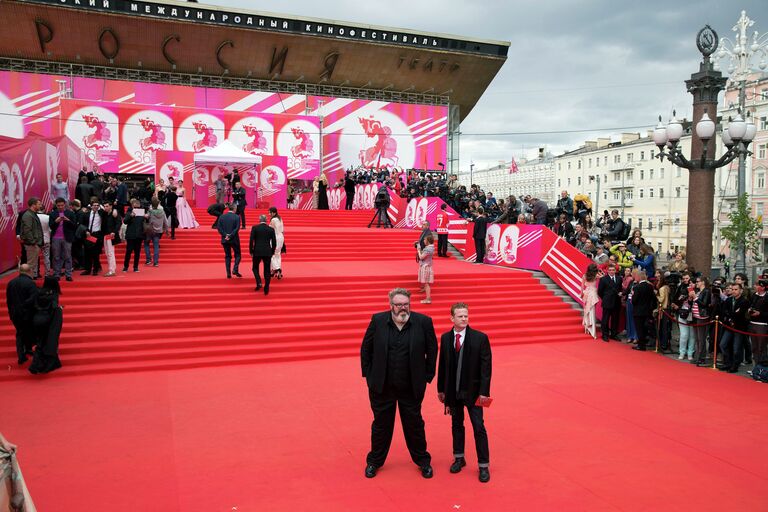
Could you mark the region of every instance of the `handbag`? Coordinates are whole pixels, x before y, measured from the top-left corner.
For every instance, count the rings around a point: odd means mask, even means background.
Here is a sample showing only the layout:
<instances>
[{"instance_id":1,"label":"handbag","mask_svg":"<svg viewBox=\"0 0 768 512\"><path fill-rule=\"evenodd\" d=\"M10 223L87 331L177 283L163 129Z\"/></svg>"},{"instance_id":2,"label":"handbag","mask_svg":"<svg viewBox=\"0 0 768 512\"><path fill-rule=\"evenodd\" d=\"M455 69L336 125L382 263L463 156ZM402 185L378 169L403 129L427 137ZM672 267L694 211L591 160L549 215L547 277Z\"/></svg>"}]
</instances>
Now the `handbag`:
<instances>
[{"instance_id":1,"label":"handbag","mask_svg":"<svg viewBox=\"0 0 768 512\"><path fill-rule=\"evenodd\" d=\"M284 242L281 248L281 254L283 254L287 253L287 250L286 245Z\"/></svg>"},{"instance_id":2,"label":"handbag","mask_svg":"<svg viewBox=\"0 0 768 512\"><path fill-rule=\"evenodd\" d=\"M87 231L87 229L84 225L80 224L78 224L75 231L75 239L80 240L81 240L85 239Z\"/></svg>"}]
</instances>

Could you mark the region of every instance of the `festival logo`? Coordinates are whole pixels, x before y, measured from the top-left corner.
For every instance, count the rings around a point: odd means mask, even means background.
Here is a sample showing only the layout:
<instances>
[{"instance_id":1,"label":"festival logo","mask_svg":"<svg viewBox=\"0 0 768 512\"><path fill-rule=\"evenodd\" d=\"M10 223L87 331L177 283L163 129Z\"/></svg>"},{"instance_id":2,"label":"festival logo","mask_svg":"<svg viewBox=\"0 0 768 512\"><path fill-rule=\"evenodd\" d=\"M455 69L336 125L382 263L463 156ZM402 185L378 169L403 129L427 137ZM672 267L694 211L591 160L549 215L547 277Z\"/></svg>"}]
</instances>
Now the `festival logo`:
<instances>
[{"instance_id":1,"label":"festival logo","mask_svg":"<svg viewBox=\"0 0 768 512\"><path fill-rule=\"evenodd\" d=\"M257 172L252 168L240 172L241 182L244 188L252 189L256 188L257 184Z\"/></svg>"},{"instance_id":2,"label":"festival logo","mask_svg":"<svg viewBox=\"0 0 768 512\"><path fill-rule=\"evenodd\" d=\"M6 136L16 138L23 138L25 133L24 124L24 118L19 112L15 104L6 96L0 91L0 115L2 118L2 123L0 123L0 136Z\"/></svg>"},{"instance_id":3,"label":"festival logo","mask_svg":"<svg viewBox=\"0 0 768 512\"><path fill-rule=\"evenodd\" d=\"M499 244L501 255L501 261L508 264L514 264L517 260L517 252L520 229L514 225L509 225L502 234L500 244Z\"/></svg>"},{"instance_id":4,"label":"festival logo","mask_svg":"<svg viewBox=\"0 0 768 512\"><path fill-rule=\"evenodd\" d=\"M329 206L329 210L338 210L342 209L342 194L345 190L342 188L335 188L327 191Z\"/></svg>"},{"instance_id":5,"label":"festival logo","mask_svg":"<svg viewBox=\"0 0 768 512\"><path fill-rule=\"evenodd\" d=\"M161 112L148 110L144 110L136 113L129 118L122 130L122 140L125 150L135 161L147 164L155 163L156 159L156 151L161 150L172 150L172 139L167 136L173 130L173 121L169 116Z\"/></svg>"},{"instance_id":6,"label":"festival logo","mask_svg":"<svg viewBox=\"0 0 768 512\"><path fill-rule=\"evenodd\" d=\"M176 140L178 150L198 153L209 150L217 146L220 140L224 140L224 124L222 120L212 115L203 113L191 115L184 120L179 127Z\"/></svg>"},{"instance_id":7,"label":"festival logo","mask_svg":"<svg viewBox=\"0 0 768 512\"><path fill-rule=\"evenodd\" d=\"M6 162L0 162L0 215L4 216L8 215L7 206L13 203L13 195L14 191L12 187L11 169Z\"/></svg>"},{"instance_id":8,"label":"festival logo","mask_svg":"<svg viewBox=\"0 0 768 512\"><path fill-rule=\"evenodd\" d=\"M415 224L416 212L418 202L416 199L412 199L408 204L406 210L404 218L405 220L406 227L413 228Z\"/></svg>"},{"instance_id":9,"label":"festival logo","mask_svg":"<svg viewBox=\"0 0 768 512\"><path fill-rule=\"evenodd\" d=\"M415 213L414 224L417 227L419 227L427 220L429 203L425 197L419 200L417 208Z\"/></svg>"},{"instance_id":10,"label":"festival logo","mask_svg":"<svg viewBox=\"0 0 768 512\"><path fill-rule=\"evenodd\" d=\"M262 169L260 175L262 189L276 191L281 185L285 185L286 181L286 178L282 170L277 166L271 165Z\"/></svg>"},{"instance_id":11,"label":"festival logo","mask_svg":"<svg viewBox=\"0 0 768 512\"><path fill-rule=\"evenodd\" d=\"M92 106L76 110L68 119L65 128L65 134L83 149L89 158L99 164L105 163L114 159L115 153L119 148L117 136L119 124L118 117L114 112L102 107Z\"/></svg>"},{"instance_id":12,"label":"festival logo","mask_svg":"<svg viewBox=\"0 0 768 512\"><path fill-rule=\"evenodd\" d=\"M344 120L339 139L339 152L343 168L362 166L368 168L375 168L392 169L396 167L411 168L422 163L415 161L416 149L413 136L407 124L394 114L380 109L374 114L367 117L357 117L351 116Z\"/></svg>"},{"instance_id":13,"label":"festival logo","mask_svg":"<svg viewBox=\"0 0 768 512\"><path fill-rule=\"evenodd\" d=\"M277 138L277 145L278 155L288 157L288 177L294 178L319 168L318 158L319 154L319 128L311 122L304 120L296 120L288 123L282 128Z\"/></svg>"},{"instance_id":14,"label":"festival logo","mask_svg":"<svg viewBox=\"0 0 768 512\"><path fill-rule=\"evenodd\" d=\"M195 186L208 186L208 169L204 167L196 167L192 173L192 179Z\"/></svg>"},{"instance_id":15,"label":"festival logo","mask_svg":"<svg viewBox=\"0 0 768 512\"><path fill-rule=\"evenodd\" d=\"M262 118L256 117L247 117L235 123L229 131L228 139L234 144L246 152L257 156L274 154L274 127L270 122Z\"/></svg>"},{"instance_id":16,"label":"festival logo","mask_svg":"<svg viewBox=\"0 0 768 512\"><path fill-rule=\"evenodd\" d=\"M167 183L169 178L173 178L177 184L179 180L183 179L183 164L177 161L171 161L164 163L159 172L160 178Z\"/></svg>"},{"instance_id":17,"label":"festival logo","mask_svg":"<svg viewBox=\"0 0 768 512\"><path fill-rule=\"evenodd\" d=\"M492 224L487 229L485 242L486 244L486 250L485 261L487 261L494 264L499 262L501 258L499 254L499 249L501 230L500 226L497 224Z\"/></svg>"}]
</instances>

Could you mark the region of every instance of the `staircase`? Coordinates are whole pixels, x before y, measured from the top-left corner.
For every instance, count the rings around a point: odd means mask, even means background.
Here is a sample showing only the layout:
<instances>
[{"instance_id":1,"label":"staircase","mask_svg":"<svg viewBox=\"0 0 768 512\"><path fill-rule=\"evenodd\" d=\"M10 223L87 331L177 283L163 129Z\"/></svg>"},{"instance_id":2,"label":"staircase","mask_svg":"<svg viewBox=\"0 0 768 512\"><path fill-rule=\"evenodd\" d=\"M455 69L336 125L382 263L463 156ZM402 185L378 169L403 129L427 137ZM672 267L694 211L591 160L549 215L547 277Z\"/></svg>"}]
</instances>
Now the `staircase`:
<instances>
[{"instance_id":1,"label":"staircase","mask_svg":"<svg viewBox=\"0 0 768 512\"><path fill-rule=\"evenodd\" d=\"M417 291L414 243L418 231L366 228L371 212L283 211L288 251L283 265L286 278L273 282L269 297L255 291L247 249L247 236L243 236L242 279L225 279L220 239L203 210L197 210L200 229L178 231L176 240L162 239L160 268L143 267L139 273L120 273L122 250L118 251L118 277L110 278L75 275L75 282L63 283L64 327L60 341L60 354L64 367L48 377L189 368L359 356L360 341L372 313L388 309L386 292L399 285ZM555 342L583 338L580 315L528 272L464 263L451 258L436 258L436 281L431 305L420 305L418 293L412 297L412 309L433 316L438 335L450 328L448 309L453 302L462 301L470 304L471 325L488 333L494 345ZM13 326L8 321L0 325L0 366L9 370L0 374L0 380L33 377L16 364ZM249 222L258 217L249 212Z\"/></svg>"}]
</instances>

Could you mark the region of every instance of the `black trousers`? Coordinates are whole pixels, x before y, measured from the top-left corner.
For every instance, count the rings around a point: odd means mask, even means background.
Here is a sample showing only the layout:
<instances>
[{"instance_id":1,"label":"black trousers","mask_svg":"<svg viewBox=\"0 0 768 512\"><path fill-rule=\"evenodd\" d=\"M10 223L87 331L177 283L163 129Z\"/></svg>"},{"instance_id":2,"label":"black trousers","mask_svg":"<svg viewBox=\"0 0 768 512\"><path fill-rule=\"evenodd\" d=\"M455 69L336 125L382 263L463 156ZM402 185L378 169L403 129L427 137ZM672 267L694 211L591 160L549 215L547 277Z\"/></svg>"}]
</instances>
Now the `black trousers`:
<instances>
[{"instance_id":1,"label":"black trousers","mask_svg":"<svg viewBox=\"0 0 768 512\"><path fill-rule=\"evenodd\" d=\"M621 308L616 308L612 309L602 309L601 328L602 338L616 337L619 331L619 325Z\"/></svg>"},{"instance_id":2,"label":"black trousers","mask_svg":"<svg viewBox=\"0 0 768 512\"><path fill-rule=\"evenodd\" d=\"M241 224L240 228L245 228L246 226L246 217L245 206L238 206L236 211L240 218Z\"/></svg>"},{"instance_id":3,"label":"black trousers","mask_svg":"<svg viewBox=\"0 0 768 512\"><path fill-rule=\"evenodd\" d=\"M371 449L366 458L367 463L379 467L383 465L387 457L393 436L396 408L400 409L400 417L405 440L411 457L414 463L421 467L431 465L431 457L427 450L424 422L421 413L422 398L415 398L411 390L386 389L381 394L369 389L369 399L374 418L371 430Z\"/></svg>"},{"instance_id":4,"label":"black trousers","mask_svg":"<svg viewBox=\"0 0 768 512\"><path fill-rule=\"evenodd\" d=\"M347 193L346 195L346 199L345 210L352 210L352 208L354 200L354 193L351 194Z\"/></svg>"},{"instance_id":5,"label":"black trousers","mask_svg":"<svg viewBox=\"0 0 768 512\"><path fill-rule=\"evenodd\" d=\"M241 248L240 248L239 240L236 242L222 243L225 254L225 264L227 276L230 277L232 272L239 273L239 266L241 259ZM233 253L234 253L234 267L231 266Z\"/></svg>"},{"instance_id":6,"label":"black trousers","mask_svg":"<svg viewBox=\"0 0 768 512\"><path fill-rule=\"evenodd\" d=\"M84 244L84 256L83 267L85 271L97 272L101 270L101 264L99 260L103 247L103 238L101 233L91 233L97 240L97 242L92 244L86 241Z\"/></svg>"},{"instance_id":7,"label":"black trousers","mask_svg":"<svg viewBox=\"0 0 768 512\"><path fill-rule=\"evenodd\" d=\"M17 355L19 359L25 358L27 353L32 353L32 349L34 344L34 332L30 325L30 321L18 320L11 320L16 330L16 336L15 336Z\"/></svg>"},{"instance_id":8,"label":"black trousers","mask_svg":"<svg viewBox=\"0 0 768 512\"><path fill-rule=\"evenodd\" d=\"M485 256L485 239L475 238L474 239L476 251L477 256L475 261L483 264Z\"/></svg>"},{"instance_id":9,"label":"black trousers","mask_svg":"<svg viewBox=\"0 0 768 512\"><path fill-rule=\"evenodd\" d=\"M129 267L132 253L133 254L134 260L133 269L136 271L139 267L139 262L143 239L125 239L126 245L124 261L123 268L126 269Z\"/></svg>"},{"instance_id":10,"label":"black trousers","mask_svg":"<svg viewBox=\"0 0 768 512\"><path fill-rule=\"evenodd\" d=\"M271 256L253 256L252 265L252 270L256 280L257 286L261 286L262 281L259 272L259 268L260 264L263 264L264 280L264 285L266 289L268 289L271 281Z\"/></svg>"},{"instance_id":11,"label":"black trousers","mask_svg":"<svg viewBox=\"0 0 768 512\"><path fill-rule=\"evenodd\" d=\"M448 244L448 234L437 234L437 250L438 256L447 256Z\"/></svg>"},{"instance_id":12,"label":"black trousers","mask_svg":"<svg viewBox=\"0 0 768 512\"><path fill-rule=\"evenodd\" d=\"M487 432L484 425L483 414L483 408L472 404L466 404L462 401L458 401L456 406L451 408L452 416L452 425L453 451L454 457L464 457L465 444L464 409L466 408L472 425L478 462L480 467L487 467L489 462L489 449Z\"/></svg>"},{"instance_id":13,"label":"black trousers","mask_svg":"<svg viewBox=\"0 0 768 512\"><path fill-rule=\"evenodd\" d=\"M648 317L644 316L633 316L634 323L637 336L638 343L638 347L644 349L646 348L648 332L647 329L647 325Z\"/></svg>"},{"instance_id":14,"label":"black trousers","mask_svg":"<svg viewBox=\"0 0 768 512\"><path fill-rule=\"evenodd\" d=\"M177 211L175 206L166 210L166 214L168 217L170 228L171 238L175 238L175 229L179 226L177 215Z\"/></svg>"}]
</instances>

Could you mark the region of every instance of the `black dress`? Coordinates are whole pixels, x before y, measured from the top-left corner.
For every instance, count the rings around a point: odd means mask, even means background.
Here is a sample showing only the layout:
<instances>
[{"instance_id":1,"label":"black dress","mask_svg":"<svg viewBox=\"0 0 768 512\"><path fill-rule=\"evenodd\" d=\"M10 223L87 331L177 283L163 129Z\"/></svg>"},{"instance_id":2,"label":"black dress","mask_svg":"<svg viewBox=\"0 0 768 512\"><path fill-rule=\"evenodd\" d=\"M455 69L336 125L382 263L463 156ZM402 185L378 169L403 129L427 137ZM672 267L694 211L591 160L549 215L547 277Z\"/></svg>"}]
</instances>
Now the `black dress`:
<instances>
[{"instance_id":1,"label":"black dress","mask_svg":"<svg viewBox=\"0 0 768 512\"><path fill-rule=\"evenodd\" d=\"M58 354L59 339L63 324L62 309L59 305L58 296L54 291L43 289L38 295L31 307L33 336L36 347L29 371L34 374L47 373L62 367Z\"/></svg>"},{"instance_id":2,"label":"black dress","mask_svg":"<svg viewBox=\"0 0 768 512\"><path fill-rule=\"evenodd\" d=\"M328 210L329 206L327 194L327 186L322 180L318 182L318 210Z\"/></svg>"}]
</instances>

